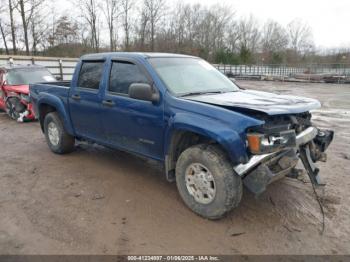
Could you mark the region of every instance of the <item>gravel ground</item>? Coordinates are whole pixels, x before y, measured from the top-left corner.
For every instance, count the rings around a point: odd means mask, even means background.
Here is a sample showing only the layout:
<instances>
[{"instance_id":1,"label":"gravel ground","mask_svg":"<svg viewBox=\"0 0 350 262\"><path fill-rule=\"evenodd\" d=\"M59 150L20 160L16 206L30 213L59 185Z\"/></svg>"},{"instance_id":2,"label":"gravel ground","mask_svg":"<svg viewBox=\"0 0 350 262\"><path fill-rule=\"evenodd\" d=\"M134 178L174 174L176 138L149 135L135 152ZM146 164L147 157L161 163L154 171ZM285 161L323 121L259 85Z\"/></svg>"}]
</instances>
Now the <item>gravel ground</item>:
<instances>
[{"instance_id":1,"label":"gravel ground","mask_svg":"<svg viewBox=\"0 0 350 262\"><path fill-rule=\"evenodd\" d=\"M279 93L300 95L319 99L323 105L322 109L314 112L314 122L320 126L334 129L336 133L335 139L328 151L328 162L320 164L322 177L327 186L323 189L318 190L325 208L326 222L324 235L320 234L322 217L307 176L300 180L284 179L271 185L265 193L257 198L245 190L241 205L225 218L218 221L208 221L197 216L184 206L176 190L176 185L167 183L160 167L155 163L120 152L93 145L80 144L75 152L62 156L51 153L46 144L38 122L20 124L12 121L4 114L0 112L0 254L225 254L350 254L350 147L350 85L339 85L241 81L242 87L271 91Z\"/></svg>"}]
</instances>

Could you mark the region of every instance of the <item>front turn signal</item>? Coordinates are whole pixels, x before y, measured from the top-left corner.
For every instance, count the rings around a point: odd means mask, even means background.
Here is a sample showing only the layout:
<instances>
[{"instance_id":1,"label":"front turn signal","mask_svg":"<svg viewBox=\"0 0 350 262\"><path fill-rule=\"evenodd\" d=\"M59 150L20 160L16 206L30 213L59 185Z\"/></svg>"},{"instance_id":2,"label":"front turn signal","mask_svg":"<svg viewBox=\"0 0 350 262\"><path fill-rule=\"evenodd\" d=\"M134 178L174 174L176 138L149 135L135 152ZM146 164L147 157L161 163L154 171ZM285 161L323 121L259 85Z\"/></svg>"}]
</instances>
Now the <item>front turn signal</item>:
<instances>
[{"instance_id":1,"label":"front turn signal","mask_svg":"<svg viewBox=\"0 0 350 262\"><path fill-rule=\"evenodd\" d=\"M263 138L263 135L255 133L249 133L251 134L247 134L248 146L251 153L255 154L259 154L261 151L261 142Z\"/></svg>"}]
</instances>

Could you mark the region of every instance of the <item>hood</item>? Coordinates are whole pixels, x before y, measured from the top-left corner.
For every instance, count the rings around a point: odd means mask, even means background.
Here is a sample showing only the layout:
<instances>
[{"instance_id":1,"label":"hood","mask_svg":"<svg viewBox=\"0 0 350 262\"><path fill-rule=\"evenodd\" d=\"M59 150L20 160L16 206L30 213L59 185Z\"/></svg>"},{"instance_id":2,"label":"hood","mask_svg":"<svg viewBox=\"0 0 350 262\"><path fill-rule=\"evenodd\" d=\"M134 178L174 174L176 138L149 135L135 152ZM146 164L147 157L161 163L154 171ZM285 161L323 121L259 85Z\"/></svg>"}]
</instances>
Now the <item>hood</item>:
<instances>
[{"instance_id":1,"label":"hood","mask_svg":"<svg viewBox=\"0 0 350 262\"><path fill-rule=\"evenodd\" d=\"M24 94L29 94L29 85L5 85L4 88L7 92L14 92Z\"/></svg>"},{"instance_id":2,"label":"hood","mask_svg":"<svg viewBox=\"0 0 350 262\"><path fill-rule=\"evenodd\" d=\"M245 109L257 111L265 113L269 115L288 114L294 114L306 112L321 107L320 102L314 99L294 96L284 95L252 90L238 90L240 91L217 94L206 94L195 96L187 96L185 99L221 106L228 107L233 109Z\"/></svg>"}]
</instances>

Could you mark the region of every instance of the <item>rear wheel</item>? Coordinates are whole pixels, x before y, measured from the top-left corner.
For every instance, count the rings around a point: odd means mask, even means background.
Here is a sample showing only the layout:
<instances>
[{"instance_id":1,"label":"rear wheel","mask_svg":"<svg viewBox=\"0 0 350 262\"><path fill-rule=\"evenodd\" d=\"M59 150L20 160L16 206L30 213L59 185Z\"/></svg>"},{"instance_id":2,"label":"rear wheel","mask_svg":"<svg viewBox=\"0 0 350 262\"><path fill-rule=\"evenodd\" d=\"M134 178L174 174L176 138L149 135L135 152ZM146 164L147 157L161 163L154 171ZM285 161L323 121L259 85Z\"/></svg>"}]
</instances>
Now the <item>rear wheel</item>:
<instances>
[{"instance_id":1,"label":"rear wheel","mask_svg":"<svg viewBox=\"0 0 350 262\"><path fill-rule=\"evenodd\" d=\"M204 144L193 146L185 150L180 156L177 162L176 169L176 178L178 190L186 205L192 210L199 215L209 219L217 219L222 217L233 208L239 205L242 195L242 182L240 177L234 173L232 165L225 152L218 145Z\"/></svg>"},{"instance_id":2,"label":"rear wheel","mask_svg":"<svg viewBox=\"0 0 350 262\"><path fill-rule=\"evenodd\" d=\"M69 134L65 129L63 125L62 121L59 116L56 112L51 112L45 116L44 123L44 127L45 137L48 145L53 152L59 154L63 154L68 153L74 150L75 138Z\"/></svg>"}]
</instances>

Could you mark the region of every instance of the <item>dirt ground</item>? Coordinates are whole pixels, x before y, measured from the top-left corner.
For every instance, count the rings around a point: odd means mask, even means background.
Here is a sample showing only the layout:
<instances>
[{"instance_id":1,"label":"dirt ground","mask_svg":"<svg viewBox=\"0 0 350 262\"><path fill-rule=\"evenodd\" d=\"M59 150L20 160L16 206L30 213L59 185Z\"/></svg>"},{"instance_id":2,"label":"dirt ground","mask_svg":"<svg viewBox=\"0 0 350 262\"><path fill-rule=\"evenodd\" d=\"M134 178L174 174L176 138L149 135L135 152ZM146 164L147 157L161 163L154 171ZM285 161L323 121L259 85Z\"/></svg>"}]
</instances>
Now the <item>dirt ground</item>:
<instances>
[{"instance_id":1,"label":"dirt ground","mask_svg":"<svg viewBox=\"0 0 350 262\"><path fill-rule=\"evenodd\" d=\"M19 124L12 121L4 114L0 113L0 254L225 254L350 254L350 246L350 85L305 84L272 82L253 82L245 81L240 83L243 87L317 98L322 102L323 108L314 112L314 122L320 126L334 129L336 133L335 139L328 151L328 162L320 164L322 177L327 186L318 191L323 200L326 216L325 233L321 235L321 213L307 176L300 180L284 179L270 186L266 192L257 199L245 190L241 205L225 218L218 221L208 221L192 213L182 202L176 190L176 185L166 182L161 169L157 164L123 153L92 145L80 144L72 154L61 156L50 153L37 122Z\"/></svg>"}]
</instances>

